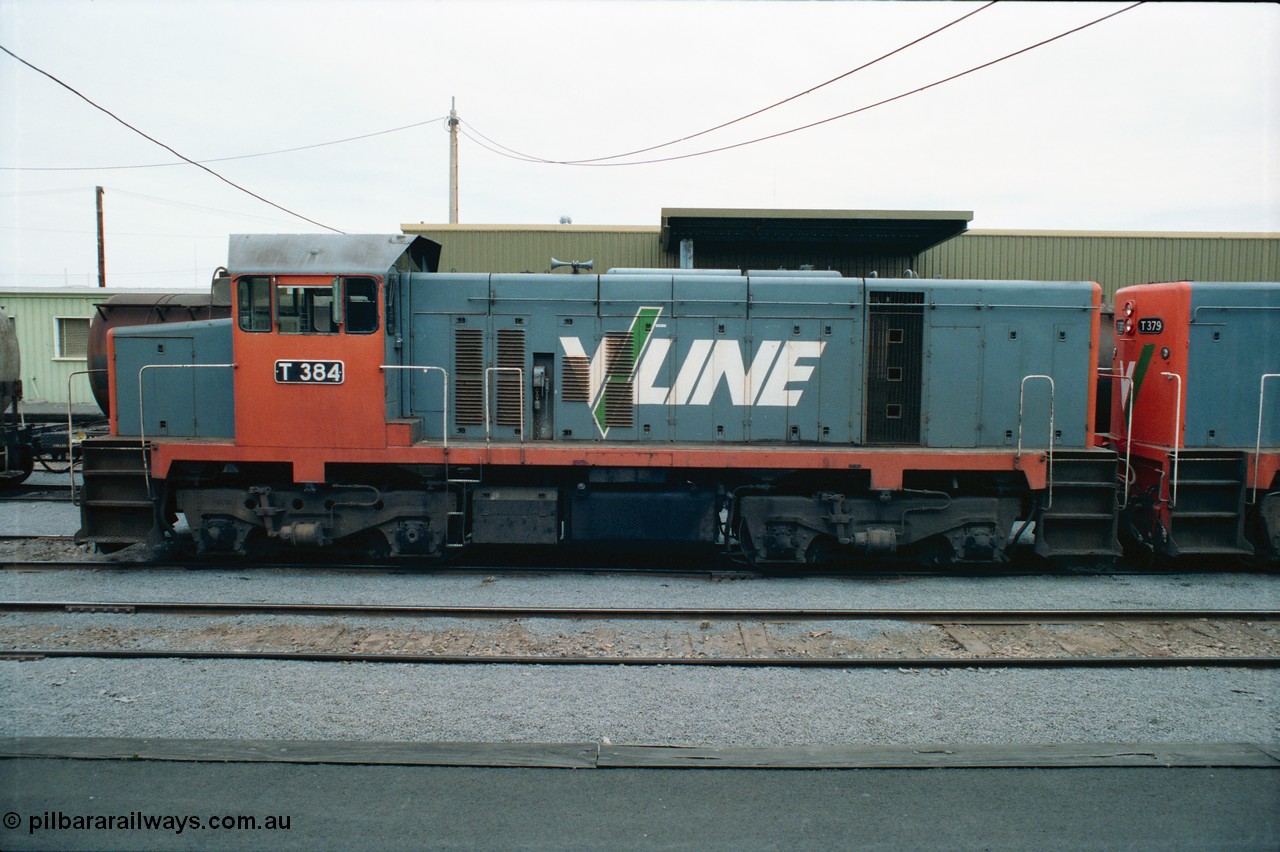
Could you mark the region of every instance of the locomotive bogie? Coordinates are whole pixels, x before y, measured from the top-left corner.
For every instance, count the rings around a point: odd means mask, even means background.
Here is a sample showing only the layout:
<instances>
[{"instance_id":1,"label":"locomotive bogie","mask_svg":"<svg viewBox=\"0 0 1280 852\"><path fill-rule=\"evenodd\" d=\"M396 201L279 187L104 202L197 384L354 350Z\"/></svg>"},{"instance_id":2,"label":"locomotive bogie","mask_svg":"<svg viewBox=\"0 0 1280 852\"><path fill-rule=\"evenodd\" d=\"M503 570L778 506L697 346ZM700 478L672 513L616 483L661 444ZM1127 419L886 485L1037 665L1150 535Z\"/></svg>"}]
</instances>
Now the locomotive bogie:
<instances>
[{"instance_id":1,"label":"locomotive bogie","mask_svg":"<svg viewBox=\"0 0 1280 852\"><path fill-rule=\"evenodd\" d=\"M315 549L343 542L381 554L439 556L445 552L448 521L456 506L456 495L442 490L385 490L370 486L334 484L296 488L261 485L244 488L200 488L178 489L175 506L186 516L198 554L242 556L276 547Z\"/></svg>"},{"instance_id":2,"label":"locomotive bogie","mask_svg":"<svg viewBox=\"0 0 1280 852\"><path fill-rule=\"evenodd\" d=\"M903 559L950 563L1007 561L1011 550L1015 524L1024 514L1024 501L1015 497L952 496L945 492L883 492L857 497L829 492L806 497L746 495L739 501L749 557L756 563L819 562L837 558Z\"/></svg>"}]
</instances>

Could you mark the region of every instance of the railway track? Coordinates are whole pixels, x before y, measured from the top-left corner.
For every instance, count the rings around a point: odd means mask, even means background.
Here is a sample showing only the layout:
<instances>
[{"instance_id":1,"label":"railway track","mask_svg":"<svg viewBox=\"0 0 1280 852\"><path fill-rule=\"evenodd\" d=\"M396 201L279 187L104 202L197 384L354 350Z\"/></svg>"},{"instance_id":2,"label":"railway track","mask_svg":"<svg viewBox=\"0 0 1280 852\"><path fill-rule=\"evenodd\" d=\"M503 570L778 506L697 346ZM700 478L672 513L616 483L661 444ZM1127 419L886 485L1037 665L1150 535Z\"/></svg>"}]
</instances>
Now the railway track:
<instances>
[{"instance_id":1,"label":"railway track","mask_svg":"<svg viewBox=\"0 0 1280 852\"><path fill-rule=\"evenodd\" d=\"M1026 668L1041 669L1115 668L1280 668L1280 656L1077 657L1073 658L980 657L974 658L879 658L715 657L618 657L579 655L560 656L538 655L470 655L280 651L210 651L122 649L14 649L0 652L0 661L31 661L49 658L162 659L425 664L645 666L760 667L794 668L919 670L926 669Z\"/></svg>"},{"instance_id":2,"label":"railway track","mask_svg":"<svg viewBox=\"0 0 1280 852\"><path fill-rule=\"evenodd\" d=\"M0 601L0 613L43 612L132 614L342 616L504 619L585 619L598 620L643 619L697 621L862 621L879 620L921 623L998 624L1044 624L1094 622L1226 620L1261 622L1280 622L1280 609L1049 609L790 608L713 608L506 606L467 606L336 604L197 601L26 601Z\"/></svg>"},{"instance_id":3,"label":"railway track","mask_svg":"<svg viewBox=\"0 0 1280 852\"><path fill-rule=\"evenodd\" d=\"M486 607L224 602L0 601L0 615L106 616L109 622L46 624L23 631L10 628L0 659L22 660L64 657L438 664L585 665L923 669L964 668L1274 668L1280 666L1280 609L1002 610L515 607ZM893 622L899 625L870 637L850 638L841 624ZM225 623L246 616L275 616L271 622ZM582 624L582 628L532 627L536 622ZM21 644L25 635L45 638L44 645ZM637 628L635 624L668 623L663 629ZM479 628L458 627L458 622L480 622ZM181 615L178 627L162 619Z\"/></svg>"},{"instance_id":4,"label":"railway track","mask_svg":"<svg viewBox=\"0 0 1280 852\"><path fill-rule=\"evenodd\" d=\"M211 570L380 573L522 575L545 573L621 574L703 578L728 580L765 578L774 576L873 579L908 577L1001 577L1005 578L1059 576L1175 576L1214 573L1270 573L1264 569L1240 565L1176 566L1142 569L1103 563L1093 567L1055 570L1039 564L1019 564L941 568L898 564L836 569L798 565L792 569L756 569L730 562L662 567L638 563L634 565L580 562L568 564L531 560L526 564L507 562L458 561L434 563L381 561L369 562L324 562L300 561L262 562L226 562L163 560L156 561L115 559L5 559L0 555L0 571L50 572L84 570L129 571L207 571ZM0 536L0 541L17 540L72 543L71 536Z\"/></svg>"}]
</instances>

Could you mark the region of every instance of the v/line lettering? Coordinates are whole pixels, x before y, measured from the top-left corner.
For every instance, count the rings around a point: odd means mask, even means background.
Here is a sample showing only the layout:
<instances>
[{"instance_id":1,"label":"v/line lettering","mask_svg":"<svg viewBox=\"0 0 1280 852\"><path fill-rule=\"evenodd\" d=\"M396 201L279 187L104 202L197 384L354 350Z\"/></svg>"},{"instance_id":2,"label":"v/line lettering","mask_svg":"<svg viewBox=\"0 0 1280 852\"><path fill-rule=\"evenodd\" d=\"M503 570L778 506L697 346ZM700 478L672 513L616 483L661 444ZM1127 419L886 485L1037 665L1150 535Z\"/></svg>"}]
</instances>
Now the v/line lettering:
<instances>
[{"instance_id":1,"label":"v/line lettering","mask_svg":"<svg viewBox=\"0 0 1280 852\"><path fill-rule=\"evenodd\" d=\"M566 357L584 360L589 366L589 404L603 433L604 429L602 401L607 384L612 380L631 382L633 405L709 405L720 385L725 385L731 405L741 407L796 407L805 389L801 386L810 379L826 345L825 341L762 340L748 359L739 340L694 338L679 365L672 363L672 339L655 335L662 308L640 308L630 328L631 357L620 359L609 347L609 341L603 339L589 358L578 337L560 337L560 343ZM662 384L664 375L675 375L670 387ZM620 360L630 368L619 372L616 365Z\"/></svg>"}]
</instances>

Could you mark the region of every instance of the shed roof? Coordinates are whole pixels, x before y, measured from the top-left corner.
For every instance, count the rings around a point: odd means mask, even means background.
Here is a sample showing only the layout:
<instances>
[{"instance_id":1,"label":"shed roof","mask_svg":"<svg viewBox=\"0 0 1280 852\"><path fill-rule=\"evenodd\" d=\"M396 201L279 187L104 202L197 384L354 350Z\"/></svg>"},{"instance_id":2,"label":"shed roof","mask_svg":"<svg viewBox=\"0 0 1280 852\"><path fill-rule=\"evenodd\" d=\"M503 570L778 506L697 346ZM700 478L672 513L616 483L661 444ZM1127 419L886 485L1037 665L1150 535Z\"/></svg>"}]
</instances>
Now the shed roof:
<instances>
[{"instance_id":1,"label":"shed roof","mask_svg":"<svg viewBox=\"0 0 1280 852\"><path fill-rule=\"evenodd\" d=\"M855 253L885 255L914 255L964 232L973 217L972 211L799 210L681 208L663 208L662 213L662 247L667 250L682 240L728 243L836 245Z\"/></svg>"}]
</instances>

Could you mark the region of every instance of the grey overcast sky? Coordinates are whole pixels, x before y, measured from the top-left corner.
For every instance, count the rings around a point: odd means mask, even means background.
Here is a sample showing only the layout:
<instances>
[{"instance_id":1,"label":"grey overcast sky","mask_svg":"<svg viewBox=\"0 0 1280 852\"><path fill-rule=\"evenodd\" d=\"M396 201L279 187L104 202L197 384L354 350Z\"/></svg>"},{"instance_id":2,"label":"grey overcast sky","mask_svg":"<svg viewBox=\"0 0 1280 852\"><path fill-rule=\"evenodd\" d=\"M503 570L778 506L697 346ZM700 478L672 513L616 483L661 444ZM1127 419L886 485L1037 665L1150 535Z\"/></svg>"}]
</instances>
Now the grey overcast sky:
<instances>
[{"instance_id":1,"label":"grey overcast sky","mask_svg":"<svg viewBox=\"0 0 1280 852\"><path fill-rule=\"evenodd\" d=\"M229 180L319 223L348 232L398 232L402 222L447 222L448 138L443 119L454 96L464 129L526 154L561 160L607 156L683 137L803 91L905 44L984 4L918 2L589 2L454 0L0 0L0 44L189 158L203 160L295 148L426 122L418 127L309 150L207 164ZM1280 7L1273 4L1148 3L1088 29L950 83L813 129L725 152L660 164L593 167L532 163L499 156L464 135L460 142L461 222L474 224L555 223L566 214L577 224L656 225L663 206L974 210L974 228L1275 232L1280 227ZM94 185L105 186L108 285L194 288L225 260L228 233L320 230L237 191L194 165L115 169L181 161L6 54L0 54L0 285L33 288L96 283ZM746 122L642 157L668 156L728 145L828 118L941 80L1121 9L1129 4L1001 2L881 63Z\"/></svg>"}]
</instances>

